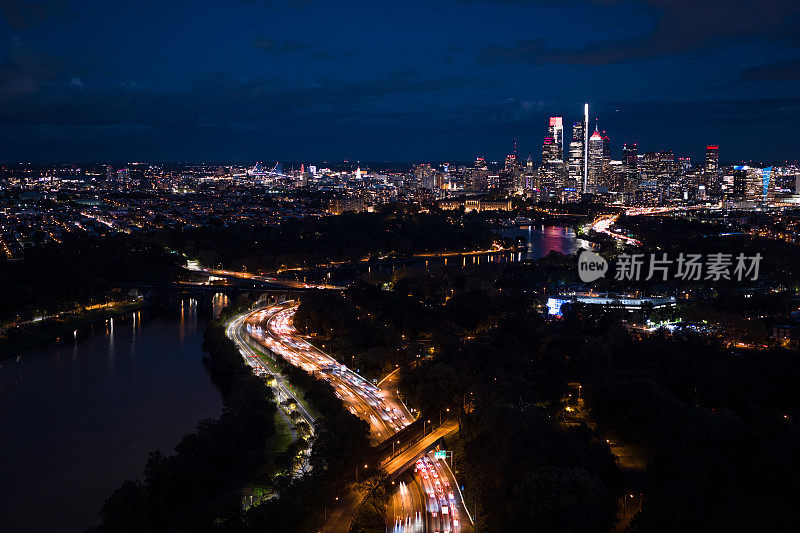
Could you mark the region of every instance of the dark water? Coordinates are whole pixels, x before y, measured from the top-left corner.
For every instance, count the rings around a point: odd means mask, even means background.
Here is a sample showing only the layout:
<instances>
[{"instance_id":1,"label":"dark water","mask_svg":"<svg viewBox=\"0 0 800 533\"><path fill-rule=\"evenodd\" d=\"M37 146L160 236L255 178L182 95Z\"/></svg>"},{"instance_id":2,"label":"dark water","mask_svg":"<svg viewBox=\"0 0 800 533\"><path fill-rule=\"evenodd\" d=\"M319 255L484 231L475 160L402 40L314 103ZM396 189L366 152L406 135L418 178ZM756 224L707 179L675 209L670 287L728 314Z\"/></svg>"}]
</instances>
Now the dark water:
<instances>
[{"instance_id":1,"label":"dark water","mask_svg":"<svg viewBox=\"0 0 800 533\"><path fill-rule=\"evenodd\" d=\"M529 226L531 227L505 229L500 232L503 237L524 237L527 241L527 251L517 255L517 260L534 260L544 257L551 251L556 251L566 255L574 253L581 248L590 249L594 247L593 243L585 240L576 238L575 233L571 228L562 226Z\"/></svg>"},{"instance_id":2,"label":"dark water","mask_svg":"<svg viewBox=\"0 0 800 533\"><path fill-rule=\"evenodd\" d=\"M281 276L297 279L304 282L322 282L346 284L352 282L356 276L364 273L393 272L400 268L428 267L435 265L443 265L451 267L479 265L489 263L534 260L544 257L552 250L568 255L574 253L582 248L590 249L596 246L592 242L576 238L573 229L563 226L535 226L522 228L505 228L497 232L504 237L525 237L527 244L526 249L521 251L490 251L473 254L406 258L364 262L347 263L337 267L319 269L313 272L285 272Z\"/></svg>"},{"instance_id":3,"label":"dark water","mask_svg":"<svg viewBox=\"0 0 800 533\"><path fill-rule=\"evenodd\" d=\"M0 531L83 531L97 523L97 514L106 497L126 479L139 478L148 453L158 448L169 453L184 435L194 430L199 419L220 416L222 400L201 363L201 338L206 319L198 318L196 303L186 300L180 309L169 311L141 311L98 324L67 339L44 344L24 354L19 361L8 359L0 362L0 525Z\"/></svg>"}]
</instances>

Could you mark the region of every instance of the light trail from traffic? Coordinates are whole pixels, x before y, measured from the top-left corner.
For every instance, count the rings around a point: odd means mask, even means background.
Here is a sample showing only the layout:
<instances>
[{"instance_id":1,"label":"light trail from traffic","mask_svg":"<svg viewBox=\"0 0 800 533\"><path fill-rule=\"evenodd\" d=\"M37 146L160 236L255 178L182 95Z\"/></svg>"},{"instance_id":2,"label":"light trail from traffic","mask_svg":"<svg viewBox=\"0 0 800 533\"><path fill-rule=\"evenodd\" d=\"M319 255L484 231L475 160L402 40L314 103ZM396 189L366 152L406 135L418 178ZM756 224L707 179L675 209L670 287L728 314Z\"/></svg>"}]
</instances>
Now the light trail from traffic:
<instances>
[{"instance_id":1,"label":"light trail from traffic","mask_svg":"<svg viewBox=\"0 0 800 533\"><path fill-rule=\"evenodd\" d=\"M188 270L222 278L234 278L243 279L265 284L277 285L282 286L288 289L318 289L343 290L343 287L333 285L308 283L282 279L255 274L247 272L241 272L219 269L208 268L201 266L195 261L189 260L186 266Z\"/></svg>"},{"instance_id":2,"label":"light trail from traffic","mask_svg":"<svg viewBox=\"0 0 800 533\"><path fill-rule=\"evenodd\" d=\"M605 234L619 241L632 246L641 246L641 242L633 238L615 232L610 229L617 220L620 215L602 215L594 220L590 225L591 229L599 233Z\"/></svg>"},{"instance_id":3,"label":"light trail from traffic","mask_svg":"<svg viewBox=\"0 0 800 533\"><path fill-rule=\"evenodd\" d=\"M279 404L279 409L283 409L281 402L288 399L294 400L297 410L310 429L311 435L314 435L315 423L315 418L305 406L295 393L287 384L283 375L272 370L262 357L247 341L243 333L243 323L249 314L241 314L228 323L226 329L226 336L236 343L243 358L257 376L264 377L268 375L273 379L272 387L276 392L276 398ZM310 452L310 447L304 456L303 460L293 474L295 478L310 470L309 460Z\"/></svg>"},{"instance_id":4,"label":"light trail from traffic","mask_svg":"<svg viewBox=\"0 0 800 533\"><path fill-rule=\"evenodd\" d=\"M245 330L250 337L291 364L296 366L325 380L331 384L337 397L344 402L350 412L369 422L373 441L377 443L384 440L412 422L412 416L402 401L391 392L381 389L309 343L299 335L291 322L299 304L293 300L251 313L244 321Z\"/></svg>"},{"instance_id":5,"label":"light trail from traffic","mask_svg":"<svg viewBox=\"0 0 800 533\"><path fill-rule=\"evenodd\" d=\"M240 345L248 345L245 335L277 356L330 383L336 395L351 412L369 423L372 442L379 443L394 435L412 422L413 417L396 393L375 385L311 344L294 328L293 319L299 305L297 301L288 301L254 311L230 323L229 330ZM398 485L399 492L393 496L391 507L387 512L395 523L394 530L387 523L387 529L399 531L465 531L464 526L471 530L471 519L463 506L454 475L444 463L418 451L409 450L396 456L389 456L382 461L381 467L392 473L407 464L424 465L429 481L427 486L423 481L418 467L412 474L412 483ZM456 430L458 425L452 420L435 429L417 444L422 446ZM257 372L270 372L254 351L257 358L250 357ZM281 391L300 402L282 381L275 380ZM388 376L381 383L394 383ZM434 492L435 498L430 498L430 491ZM465 525L464 514L468 517Z\"/></svg>"},{"instance_id":6,"label":"light trail from traffic","mask_svg":"<svg viewBox=\"0 0 800 533\"><path fill-rule=\"evenodd\" d=\"M387 531L396 532L427 531L432 532L455 532L460 533L472 531L472 519L464 505L454 474L444 460L435 458L432 451L417 459L409 482L402 480L396 485L398 489L391 495L390 504L392 519L387 525Z\"/></svg>"}]
</instances>

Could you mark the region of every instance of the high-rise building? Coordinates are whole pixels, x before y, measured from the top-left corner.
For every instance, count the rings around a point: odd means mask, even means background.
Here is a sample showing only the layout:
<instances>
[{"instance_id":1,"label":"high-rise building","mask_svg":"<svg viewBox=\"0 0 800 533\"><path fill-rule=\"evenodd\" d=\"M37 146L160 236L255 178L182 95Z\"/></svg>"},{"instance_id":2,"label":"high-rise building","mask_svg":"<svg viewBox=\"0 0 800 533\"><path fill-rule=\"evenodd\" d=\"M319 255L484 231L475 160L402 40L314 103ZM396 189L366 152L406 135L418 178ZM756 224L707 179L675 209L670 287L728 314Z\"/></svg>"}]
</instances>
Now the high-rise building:
<instances>
[{"instance_id":1,"label":"high-rise building","mask_svg":"<svg viewBox=\"0 0 800 533\"><path fill-rule=\"evenodd\" d=\"M596 128L588 143L588 172L585 192L596 192L601 180L603 160L603 137Z\"/></svg>"},{"instance_id":2,"label":"high-rise building","mask_svg":"<svg viewBox=\"0 0 800 533\"><path fill-rule=\"evenodd\" d=\"M550 117L548 131L548 137L552 137L553 141L551 148L550 160L555 161L563 161L564 146L563 129L563 117Z\"/></svg>"},{"instance_id":3,"label":"high-rise building","mask_svg":"<svg viewBox=\"0 0 800 533\"><path fill-rule=\"evenodd\" d=\"M582 190L584 182L583 176L584 172L584 155L585 151L584 146L584 125L583 121L577 121L573 123L573 129L572 140L569 146L568 171L568 177L571 182L574 181L575 185L578 190Z\"/></svg>"},{"instance_id":4,"label":"high-rise building","mask_svg":"<svg viewBox=\"0 0 800 533\"><path fill-rule=\"evenodd\" d=\"M540 169L540 182L547 195L552 196L556 195L559 190L564 187L565 174L563 143L563 117L550 117L548 129L548 135L543 139L542 158L542 165Z\"/></svg>"},{"instance_id":5,"label":"high-rise building","mask_svg":"<svg viewBox=\"0 0 800 533\"><path fill-rule=\"evenodd\" d=\"M719 150L718 145L707 145L706 150L706 154L704 174L704 183L709 194L713 195L717 195L721 194L721 186L719 162Z\"/></svg>"},{"instance_id":6,"label":"high-rise building","mask_svg":"<svg viewBox=\"0 0 800 533\"><path fill-rule=\"evenodd\" d=\"M636 143L625 143L622 152L622 162L625 179L624 189L627 193L635 190L638 184L638 147Z\"/></svg>"},{"instance_id":7,"label":"high-rise building","mask_svg":"<svg viewBox=\"0 0 800 533\"><path fill-rule=\"evenodd\" d=\"M744 199L746 195L748 186L748 173L749 167L742 165L738 165L733 167L733 187L731 196L736 199Z\"/></svg>"},{"instance_id":8,"label":"high-rise building","mask_svg":"<svg viewBox=\"0 0 800 533\"><path fill-rule=\"evenodd\" d=\"M615 186L610 164L611 162L610 149L610 139L605 130L602 133L602 161L598 184L608 190L613 190Z\"/></svg>"},{"instance_id":9,"label":"high-rise building","mask_svg":"<svg viewBox=\"0 0 800 533\"><path fill-rule=\"evenodd\" d=\"M588 144L589 112L589 108L588 103L585 103L584 108L584 115L583 128L584 138L583 142L584 148L584 163L582 192L587 192L588 186Z\"/></svg>"},{"instance_id":10,"label":"high-rise building","mask_svg":"<svg viewBox=\"0 0 800 533\"><path fill-rule=\"evenodd\" d=\"M513 154L509 154L506 156L504 169L507 171L511 171L515 169L517 165L517 157L515 153Z\"/></svg>"},{"instance_id":11,"label":"high-rise building","mask_svg":"<svg viewBox=\"0 0 800 533\"><path fill-rule=\"evenodd\" d=\"M477 157L476 159L474 168L470 170L469 185L469 190L476 191L485 191L490 187L489 178L489 171L485 161L484 157Z\"/></svg>"},{"instance_id":12,"label":"high-rise building","mask_svg":"<svg viewBox=\"0 0 800 533\"><path fill-rule=\"evenodd\" d=\"M416 181L419 187L427 189L432 189L436 188L435 172L429 163L416 165L415 172Z\"/></svg>"}]
</instances>

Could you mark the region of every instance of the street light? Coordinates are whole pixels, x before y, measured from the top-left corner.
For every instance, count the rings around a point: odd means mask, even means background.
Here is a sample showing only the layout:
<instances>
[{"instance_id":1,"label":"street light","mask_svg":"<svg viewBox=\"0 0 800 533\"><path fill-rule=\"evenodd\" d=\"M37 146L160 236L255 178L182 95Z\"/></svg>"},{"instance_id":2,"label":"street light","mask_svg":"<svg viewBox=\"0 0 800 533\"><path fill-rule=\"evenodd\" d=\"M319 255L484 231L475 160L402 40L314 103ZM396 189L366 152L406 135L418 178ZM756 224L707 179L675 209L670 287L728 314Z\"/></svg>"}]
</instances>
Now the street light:
<instances>
[{"instance_id":1,"label":"street light","mask_svg":"<svg viewBox=\"0 0 800 533\"><path fill-rule=\"evenodd\" d=\"M359 468L357 465L356 470L356 483L358 483L358 472ZM364 469L367 469L369 465L365 464L363 465Z\"/></svg>"}]
</instances>

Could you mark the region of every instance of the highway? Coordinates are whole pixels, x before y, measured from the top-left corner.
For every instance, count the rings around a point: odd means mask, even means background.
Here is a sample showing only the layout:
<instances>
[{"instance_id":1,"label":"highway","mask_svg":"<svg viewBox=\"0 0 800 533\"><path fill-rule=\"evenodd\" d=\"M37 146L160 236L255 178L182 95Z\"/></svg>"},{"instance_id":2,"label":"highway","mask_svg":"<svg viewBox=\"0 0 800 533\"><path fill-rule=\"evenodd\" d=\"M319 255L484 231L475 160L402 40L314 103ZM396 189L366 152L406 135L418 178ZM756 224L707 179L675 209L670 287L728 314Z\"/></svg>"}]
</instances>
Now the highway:
<instances>
[{"instance_id":1,"label":"highway","mask_svg":"<svg viewBox=\"0 0 800 533\"><path fill-rule=\"evenodd\" d=\"M633 238L611 231L611 228L618 218L618 215L602 215L592 222L591 227L594 231L605 234L626 244L633 246L641 246L641 242Z\"/></svg>"},{"instance_id":2,"label":"highway","mask_svg":"<svg viewBox=\"0 0 800 533\"><path fill-rule=\"evenodd\" d=\"M278 372L273 371L263 359L263 355L257 352L246 340L243 333L243 324L249 313L245 313L237 316L226 325L226 336L236 343L242 356L247 364L251 367L256 375L263 376L270 375L274 381L273 388L276 392L275 398L279 404L279 411L282 418L290 424L290 430L293 440L297 437L297 432L284 407L279 403L289 399L294 400L297 405L297 409L303 419L309 426L313 436L315 418L305 406L295 393L287 384L284 376ZM295 478L310 470L309 460L310 448L300 464L292 474Z\"/></svg>"},{"instance_id":3,"label":"highway","mask_svg":"<svg viewBox=\"0 0 800 533\"><path fill-rule=\"evenodd\" d=\"M305 290L312 289L320 289L343 290L343 287L325 284L314 284L276 278L250 273L208 268L200 266L196 261L188 261L186 267L190 271L197 272L220 278L230 278L243 279L257 282L261 284L283 288L288 290L297 289Z\"/></svg>"},{"instance_id":4,"label":"highway","mask_svg":"<svg viewBox=\"0 0 800 533\"><path fill-rule=\"evenodd\" d=\"M412 422L412 417L407 408L394 392L379 388L306 341L293 327L292 320L299 304L295 301L288 301L252 313L244 320L244 328L250 337L290 363L318 376L326 380L333 386L335 394L342 400L350 411L369 423L373 441L378 444Z\"/></svg>"},{"instance_id":5,"label":"highway","mask_svg":"<svg viewBox=\"0 0 800 533\"><path fill-rule=\"evenodd\" d=\"M309 416L313 427L313 418L279 374L272 372L259 355L249 344L247 337L288 362L318 376L331 384L336 394L350 411L369 423L373 442L378 444L409 425L414 418L397 394L398 371L389 374L376 386L309 343L293 326L293 318L299 304L295 301L287 301L239 316L228 325L228 335L236 341L246 359L256 372L268 372L274 376L280 396L295 398L304 417ZM438 426L429 425L425 436L415 441L407 437L399 443L403 450L383 458L380 465L390 476L413 470L403 475L406 479L393 496L387 511L387 529L401 531L413 531L412 524L400 523L413 516L418 531L470 531L471 522L461 502L455 478L443 462L424 456L428 449L442 437L457 431L458 425L455 420L446 420ZM332 511L323 531L344 532L348 530L353 517L364 495L352 489L341 495L337 508ZM429 478L427 484L417 461L421 461ZM443 492L448 486L455 488L452 503L449 492ZM425 489L433 490L439 497L432 499ZM436 486L434 479L440 479L440 487Z\"/></svg>"},{"instance_id":6,"label":"highway","mask_svg":"<svg viewBox=\"0 0 800 533\"><path fill-rule=\"evenodd\" d=\"M436 459L433 452L429 452L417 459L412 471L395 483L396 490L391 496L387 511L387 531L398 532L469 532L473 530L472 520L463 503L460 491L452 471L444 459Z\"/></svg>"}]
</instances>

